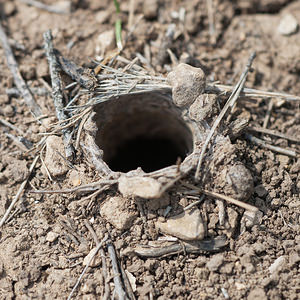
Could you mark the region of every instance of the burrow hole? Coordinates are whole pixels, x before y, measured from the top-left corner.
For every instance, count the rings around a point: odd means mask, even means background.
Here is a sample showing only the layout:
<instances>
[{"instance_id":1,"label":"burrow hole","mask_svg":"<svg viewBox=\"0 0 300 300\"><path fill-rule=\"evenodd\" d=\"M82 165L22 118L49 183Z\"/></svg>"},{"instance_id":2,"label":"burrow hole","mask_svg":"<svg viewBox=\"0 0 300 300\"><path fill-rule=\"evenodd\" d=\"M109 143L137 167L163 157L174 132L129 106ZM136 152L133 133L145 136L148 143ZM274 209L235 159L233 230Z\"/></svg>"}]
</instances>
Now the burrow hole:
<instances>
[{"instance_id":1,"label":"burrow hole","mask_svg":"<svg viewBox=\"0 0 300 300\"><path fill-rule=\"evenodd\" d=\"M112 171L127 172L141 167L146 172L150 172L158 170L168 166L176 164L179 157L182 161L193 149L193 139L191 131L181 118L179 109L174 106L167 97L154 92L135 95L123 96L123 97L99 104L96 108L96 121L98 128L96 138L96 142L99 148L103 150L103 159L108 165Z\"/></svg>"}]
</instances>

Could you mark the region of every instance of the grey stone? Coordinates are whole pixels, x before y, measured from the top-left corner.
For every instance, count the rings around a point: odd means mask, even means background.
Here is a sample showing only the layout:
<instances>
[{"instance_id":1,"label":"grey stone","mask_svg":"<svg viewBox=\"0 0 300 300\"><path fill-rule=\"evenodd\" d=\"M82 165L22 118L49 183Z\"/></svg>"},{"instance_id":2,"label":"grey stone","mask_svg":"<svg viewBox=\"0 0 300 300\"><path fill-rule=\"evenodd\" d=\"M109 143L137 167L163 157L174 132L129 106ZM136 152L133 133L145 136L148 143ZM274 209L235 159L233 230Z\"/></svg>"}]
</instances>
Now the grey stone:
<instances>
[{"instance_id":1,"label":"grey stone","mask_svg":"<svg viewBox=\"0 0 300 300\"><path fill-rule=\"evenodd\" d=\"M172 93L174 104L180 107L191 105L195 101L198 96L204 92L205 88L206 80L205 75L202 69L193 67L184 63L180 63L175 69L168 74L167 79L168 83L172 86Z\"/></svg>"},{"instance_id":2,"label":"grey stone","mask_svg":"<svg viewBox=\"0 0 300 300\"><path fill-rule=\"evenodd\" d=\"M170 218L165 222L158 221L155 226L162 232L166 234L174 236L184 240L200 240L204 238L205 234L205 227L201 215L200 210L196 209L184 212L176 216Z\"/></svg>"},{"instance_id":3,"label":"grey stone","mask_svg":"<svg viewBox=\"0 0 300 300\"><path fill-rule=\"evenodd\" d=\"M298 28L298 23L296 18L291 14L286 14L280 21L278 28L278 32L282 35L286 35L284 36L290 35L297 32Z\"/></svg>"}]
</instances>

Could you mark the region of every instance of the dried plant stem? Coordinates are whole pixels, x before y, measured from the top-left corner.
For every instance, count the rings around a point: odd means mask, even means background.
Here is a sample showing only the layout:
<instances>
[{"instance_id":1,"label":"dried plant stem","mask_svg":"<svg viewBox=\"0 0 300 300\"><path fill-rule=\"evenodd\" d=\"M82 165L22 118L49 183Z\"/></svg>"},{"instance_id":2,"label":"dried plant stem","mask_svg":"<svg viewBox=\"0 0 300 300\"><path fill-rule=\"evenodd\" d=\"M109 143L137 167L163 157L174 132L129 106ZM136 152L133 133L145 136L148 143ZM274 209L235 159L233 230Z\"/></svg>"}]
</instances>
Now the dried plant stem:
<instances>
[{"instance_id":1,"label":"dried plant stem","mask_svg":"<svg viewBox=\"0 0 300 300\"><path fill-rule=\"evenodd\" d=\"M66 14L70 12L66 10L64 10L60 8L55 7L55 5L47 5L38 1L34 0L18 0L21 2L28 4L37 8L45 10L52 13L61 14Z\"/></svg>"},{"instance_id":2,"label":"dried plant stem","mask_svg":"<svg viewBox=\"0 0 300 300\"><path fill-rule=\"evenodd\" d=\"M68 193L77 192L82 192L99 190L102 188L100 187L110 186L118 182L118 180L107 180L103 179L96 182L84 185L79 186L74 188L61 190L33 190L29 191L30 193L41 194L47 194L45 193L52 194Z\"/></svg>"},{"instance_id":3,"label":"dried plant stem","mask_svg":"<svg viewBox=\"0 0 300 300\"><path fill-rule=\"evenodd\" d=\"M239 81L235 87L231 95L220 113L214 123L210 131L207 136L204 144L201 151L196 171L195 175L195 179L198 180L199 179L199 175L202 162L209 143L212 137L224 116L229 108L233 108L236 102L245 83L247 75L251 67L252 63L256 56L255 52L250 55L250 56L247 64L244 71L241 76Z\"/></svg>"},{"instance_id":4,"label":"dried plant stem","mask_svg":"<svg viewBox=\"0 0 300 300\"><path fill-rule=\"evenodd\" d=\"M64 72L83 87L89 90L93 90L97 81L93 71L81 67L76 65L73 61L69 60L62 56L62 54L56 49L54 49L54 53L61 68Z\"/></svg>"},{"instance_id":5,"label":"dried plant stem","mask_svg":"<svg viewBox=\"0 0 300 300\"><path fill-rule=\"evenodd\" d=\"M180 253L200 253L204 251L214 252L219 250L223 247L227 245L227 241L226 236L218 236L220 237L212 238L200 241L194 241L188 242L182 241L179 243L173 243L167 246L163 245L154 247L144 246L145 245L138 246L127 253L132 254L147 258L153 258L164 257Z\"/></svg>"},{"instance_id":6,"label":"dried plant stem","mask_svg":"<svg viewBox=\"0 0 300 300\"><path fill-rule=\"evenodd\" d=\"M71 292L68 297L67 300L70 300L72 297L75 291L79 285L81 280L89 267L90 264L99 250L101 248L108 238L108 235L106 235L102 240L100 243L98 243L96 248L93 254L90 258L85 267L83 271L79 277Z\"/></svg>"},{"instance_id":7,"label":"dried plant stem","mask_svg":"<svg viewBox=\"0 0 300 300\"><path fill-rule=\"evenodd\" d=\"M105 286L105 287L104 299L107 299L110 294L110 287L107 280L108 275L106 262L105 258L105 254L103 248L99 248L101 249L99 250L102 261L102 270ZM96 245L100 244L99 243L99 240L94 230L90 224L88 220L84 220L84 223L87 228L90 232L94 240Z\"/></svg>"},{"instance_id":8,"label":"dried plant stem","mask_svg":"<svg viewBox=\"0 0 300 300\"><path fill-rule=\"evenodd\" d=\"M17 127L9 122L5 120L0 118L0 123L1 123L6 126L13 130L14 130L20 134L23 135L25 134L22 130Z\"/></svg>"},{"instance_id":9,"label":"dried plant stem","mask_svg":"<svg viewBox=\"0 0 300 300\"><path fill-rule=\"evenodd\" d=\"M184 186L189 188L193 190L193 191L197 191L199 193L204 194L208 196L217 198L218 199L224 200L228 202L236 205L245 209L249 211L257 212L259 209L254 206L228 196L202 189L192 184L185 182L181 182Z\"/></svg>"},{"instance_id":10,"label":"dried plant stem","mask_svg":"<svg viewBox=\"0 0 300 300\"><path fill-rule=\"evenodd\" d=\"M288 156L297 157L299 156L295 151L286 149L276 146L271 145L260 139L253 136L249 134L245 134L246 138L251 142L259 146L263 147L272 151L280 153Z\"/></svg>"},{"instance_id":11,"label":"dried plant stem","mask_svg":"<svg viewBox=\"0 0 300 300\"><path fill-rule=\"evenodd\" d=\"M11 48L7 37L1 24L0 22L0 41L4 50L5 55L7 63L8 66L13 76L14 80L16 86L20 92L26 104L29 108L30 110L36 118L42 115L41 110L39 106L34 99L21 74L18 68L18 66Z\"/></svg>"},{"instance_id":12,"label":"dried plant stem","mask_svg":"<svg viewBox=\"0 0 300 300\"><path fill-rule=\"evenodd\" d=\"M116 292L119 300L123 300L127 299L126 294L123 288L123 284L121 279L121 275L119 269L116 252L115 253L115 249L112 243L108 243L107 247L108 251L110 257L112 262L113 276L115 287Z\"/></svg>"},{"instance_id":13,"label":"dried plant stem","mask_svg":"<svg viewBox=\"0 0 300 300\"><path fill-rule=\"evenodd\" d=\"M57 118L61 121L65 120L69 117L65 114L64 109L63 99L62 86L59 71L59 65L55 55L52 40L52 35L50 30L44 33L44 39L46 55L48 60L51 77L52 85L52 92L53 100L56 111ZM65 151L66 157L69 159L73 159L75 156L75 151L73 146L71 143L72 136L72 132L68 129L62 129L63 137L64 137Z\"/></svg>"},{"instance_id":14,"label":"dried plant stem","mask_svg":"<svg viewBox=\"0 0 300 300\"><path fill-rule=\"evenodd\" d=\"M241 92L241 96L257 98L278 98L289 101L298 101L300 100L300 96L297 96L284 93L274 92L263 91L249 88L243 88ZM209 83L206 88L206 92L213 92L218 93L231 92L235 89L234 88L233 86L220 84Z\"/></svg>"},{"instance_id":15,"label":"dried plant stem","mask_svg":"<svg viewBox=\"0 0 300 300\"><path fill-rule=\"evenodd\" d=\"M19 200L20 196L24 189L28 181L29 177L33 170L39 158L39 156L36 156L31 165L29 169L29 176L24 180L20 186L18 191L5 213L0 222L0 229L6 221L9 215L17 201Z\"/></svg>"},{"instance_id":16,"label":"dried plant stem","mask_svg":"<svg viewBox=\"0 0 300 300\"><path fill-rule=\"evenodd\" d=\"M264 121L263 126L263 128L267 128L268 126L269 121L271 116L271 114L274 104L274 100L271 98L269 102L267 110Z\"/></svg>"},{"instance_id":17,"label":"dried plant stem","mask_svg":"<svg viewBox=\"0 0 300 300\"><path fill-rule=\"evenodd\" d=\"M291 141L291 142L300 143L300 139L298 139L289 135L273 130L261 127L257 127L258 126L254 127L247 127L247 130L250 131L261 133L273 136L278 137Z\"/></svg>"}]
</instances>

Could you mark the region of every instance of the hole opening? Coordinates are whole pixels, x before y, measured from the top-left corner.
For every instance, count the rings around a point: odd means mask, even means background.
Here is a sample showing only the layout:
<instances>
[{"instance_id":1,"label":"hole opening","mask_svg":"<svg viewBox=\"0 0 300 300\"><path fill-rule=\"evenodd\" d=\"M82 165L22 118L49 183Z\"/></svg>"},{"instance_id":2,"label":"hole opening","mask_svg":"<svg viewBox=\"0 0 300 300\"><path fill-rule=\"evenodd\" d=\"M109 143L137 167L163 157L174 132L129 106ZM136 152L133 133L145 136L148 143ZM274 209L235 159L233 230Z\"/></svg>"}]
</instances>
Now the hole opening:
<instances>
[{"instance_id":1,"label":"hole opening","mask_svg":"<svg viewBox=\"0 0 300 300\"><path fill-rule=\"evenodd\" d=\"M193 148L193 136L191 131L181 117L181 110L176 107L169 98L162 94L150 92L136 95L128 95L106 102L100 104L95 108L96 114L95 120L98 128L96 136L96 143L103 152L103 159L112 171L127 172L141 167L146 173L158 170L168 166L176 164L178 157L183 161L188 154L192 152Z\"/></svg>"}]
</instances>

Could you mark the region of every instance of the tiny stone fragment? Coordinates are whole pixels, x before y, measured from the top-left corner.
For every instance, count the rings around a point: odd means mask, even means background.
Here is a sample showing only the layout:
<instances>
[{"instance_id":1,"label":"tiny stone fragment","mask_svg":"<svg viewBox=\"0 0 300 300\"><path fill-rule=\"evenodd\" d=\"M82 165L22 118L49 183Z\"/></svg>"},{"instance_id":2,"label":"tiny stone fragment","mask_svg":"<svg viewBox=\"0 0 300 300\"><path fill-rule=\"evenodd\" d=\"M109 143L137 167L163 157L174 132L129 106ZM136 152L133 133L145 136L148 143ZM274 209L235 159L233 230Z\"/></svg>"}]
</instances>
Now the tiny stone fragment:
<instances>
[{"instance_id":1,"label":"tiny stone fragment","mask_svg":"<svg viewBox=\"0 0 300 300\"><path fill-rule=\"evenodd\" d=\"M72 3L72 1L68 0L64 1L59 1L52 5L53 9L54 7L55 9L67 14L67 13L71 13Z\"/></svg>"},{"instance_id":2,"label":"tiny stone fragment","mask_svg":"<svg viewBox=\"0 0 300 300\"><path fill-rule=\"evenodd\" d=\"M292 252L291 254L290 252L289 258L289 262L291 267L292 267L296 264L300 262L300 256L298 252Z\"/></svg>"},{"instance_id":3,"label":"tiny stone fragment","mask_svg":"<svg viewBox=\"0 0 300 300\"><path fill-rule=\"evenodd\" d=\"M259 210L255 211L251 211L245 210L245 211L242 218L241 223L244 223L247 228L249 228L255 225L257 225L261 224L261 221L264 213Z\"/></svg>"},{"instance_id":4,"label":"tiny stone fragment","mask_svg":"<svg viewBox=\"0 0 300 300\"><path fill-rule=\"evenodd\" d=\"M46 237L46 241L50 242L54 242L58 237L59 235L55 232L51 231L49 232L48 232Z\"/></svg>"},{"instance_id":5,"label":"tiny stone fragment","mask_svg":"<svg viewBox=\"0 0 300 300\"><path fill-rule=\"evenodd\" d=\"M136 218L138 214L130 200L126 199L122 197L110 197L101 207L100 215L104 218L119 230L125 230L131 227L133 222Z\"/></svg>"},{"instance_id":6,"label":"tiny stone fragment","mask_svg":"<svg viewBox=\"0 0 300 300\"><path fill-rule=\"evenodd\" d=\"M119 190L123 196L127 197L132 196L136 196L147 199L156 198L160 197L161 193L161 189L162 187L161 183L156 180L152 178L137 176L129 177L124 175L120 177L118 186Z\"/></svg>"},{"instance_id":7,"label":"tiny stone fragment","mask_svg":"<svg viewBox=\"0 0 300 300\"><path fill-rule=\"evenodd\" d=\"M68 182L70 186L75 187L80 185L81 184L81 180L80 173L76 170L71 170L68 175Z\"/></svg>"},{"instance_id":8,"label":"tiny stone fragment","mask_svg":"<svg viewBox=\"0 0 300 300\"><path fill-rule=\"evenodd\" d=\"M226 178L227 180L227 190L228 188L227 194L228 194L237 199L244 200L246 200L252 195L253 191L253 180L252 176L250 172L243 164L239 163L229 167L228 170Z\"/></svg>"},{"instance_id":9,"label":"tiny stone fragment","mask_svg":"<svg viewBox=\"0 0 300 300\"><path fill-rule=\"evenodd\" d=\"M93 255L94 257L90 263L89 266L92 267L96 267L100 265L101 263L101 258L96 254L95 256L95 253L97 249L97 247L94 247L84 259L83 262L83 266L86 266L90 260Z\"/></svg>"},{"instance_id":10,"label":"tiny stone fragment","mask_svg":"<svg viewBox=\"0 0 300 300\"><path fill-rule=\"evenodd\" d=\"M69 169L67 165L66 166L66 162L61 156L61 155L65 155L65 150L63 142L61 138L62 137L54 136L54 135L48 137L46 143L46 153L44 161L51 175L55 177L58 176L64 175ZM46 171L43 166L42 170L45 175L46 175Z\"/></svg>"},{"instance_id":11,"label":"tiny stone fragment","mask_svg":"<svg viewBox=\"0 0 300 300\"><path fill-rule=\"evenodd\" d=\"M269 272L272 273L274 273L280 271L283 266L284 265L286 264L286 260L285 256L281 256L277 258L269 268Z\"/></svg>"},{"instance_id":12,"label":"tiny stone fragment","mask_svg":"<svg viewBox=\"0 0 300 300\"><path fill-rule=\"evenodd\" d=\"M193 67L184 63L180 63L175 69L168 74L167 79L168 83L172 86L172 95L175 106L181 107L191 105L195 101L198 96L204 92L206 81L205 75L202 69Z\"/></svg>"},{"instance_id":13,"label":"tiny stone fragment","mask_svg":"<svg viewBox=\"0 0 300 300\"><path fill-rule=\"evenodd\" d=\"M290 35L297 32L298 28L298 23L296 18L291 14L286 14L281 20L278 27L278 32L282 35L286 35L284 36Z\"/></svg>"},{"instance_id":14,"label":"tiny stone fragment","mask_svg":"<svg viewBox=\"0 0 300 300\"><path fill-rule=\"evenodd\" d=\"M133 292L136 292L137 289L136 284L136 277L133 276L132 273L131 273L127 270L125 270L125 272L127 276L131 286Z\"/></svg>"},{"instance_id":15,"label":"tiny stone fragment","mask_svg":"<svg viewBox=\"0 0 300 300\"><path fill-rule=\"evenodd\" d=\"M200 210L196 209L188 212L184 212L174 217L169 218L166 222L162 222L158 221L155 226L163 233L177 237L184 240L202 240L205 235L205 227L202 219Z\"/></svg>"}]
</instances>

